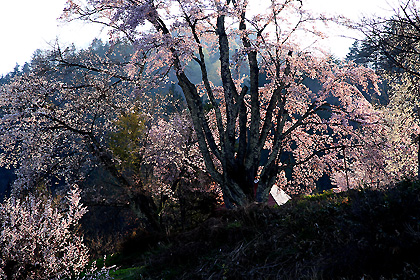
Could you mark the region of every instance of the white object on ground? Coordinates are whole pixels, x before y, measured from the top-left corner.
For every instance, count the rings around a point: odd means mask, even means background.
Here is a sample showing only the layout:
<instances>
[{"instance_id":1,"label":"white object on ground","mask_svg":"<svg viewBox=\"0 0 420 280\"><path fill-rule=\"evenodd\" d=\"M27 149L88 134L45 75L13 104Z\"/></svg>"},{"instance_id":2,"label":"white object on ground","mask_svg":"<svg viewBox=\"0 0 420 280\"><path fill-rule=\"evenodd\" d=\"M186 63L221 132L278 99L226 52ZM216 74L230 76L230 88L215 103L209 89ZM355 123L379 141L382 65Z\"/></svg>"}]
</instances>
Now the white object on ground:
<instances>
[{"instance_id":1,"label":"white object on ground","mask_svg":"<svg viewBox=\"0 0 420 280\"><path fill-rule=\"evenodd\" d=\"M278 205L282 205L286 203L287 201L291 199L292 198L288 195L281 189L276 185L273 185L270 191L270 193Z\"/></svg>"}]
</instances>

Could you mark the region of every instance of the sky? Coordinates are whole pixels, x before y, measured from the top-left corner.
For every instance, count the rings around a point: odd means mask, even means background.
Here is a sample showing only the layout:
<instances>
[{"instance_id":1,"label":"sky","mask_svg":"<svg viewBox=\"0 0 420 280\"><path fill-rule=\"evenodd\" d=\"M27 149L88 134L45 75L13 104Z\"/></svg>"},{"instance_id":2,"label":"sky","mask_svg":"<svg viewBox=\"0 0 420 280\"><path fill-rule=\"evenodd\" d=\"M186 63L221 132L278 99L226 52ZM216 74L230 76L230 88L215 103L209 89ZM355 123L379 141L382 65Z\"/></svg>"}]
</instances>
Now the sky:
<instances>
[{"instance_id":1,"label":"sky","mask_svg":"<svg viewBox=\"0 0 420 280\"><path fill-rule=\"evenodd\" d=\"M25 62L30 61L35 50L40 49L48 49L57 40L64 45L68 45L72 43L79 47L86 47L96 37L101 36L105 38L106 34L102 33L100 26L93 25L80 22L74 23L64 23L57 20L60 16L65 6L66 0L0 0L0 24L1 28L0 59L0 76L12 71L16 64L23 65Z\"/></svg>"},{"instance_id":2,"label":"sky","mask_svg":"<svg viewBox=\"0 0 420 280\"><path fill-rule=\"evenodd\" d=\"M65 4L66 0L1 0L0 5L0 25L2 28L0 32L1 36L0 51L0 75L3 75L13 70L16 64L22 65L26 62L30 61L35 50L40 49L47 49L57 40L62 45L68 45L73 43L80 48L88 46L91 41L97 37L106 38L106 35L100 26L80 22L64 23L58 21ZM375 14L383 15L390 12L390 0L353 0L349 1L337 0L306 0L312 9L321 12L341 14L351 19L356 20L362 17L363 15L368 16ZM347 54L349 48L354 40L341 37L341 31L336 31L325 44L337 57L342 58ZM359 35L351 32L346 35L352 37L356 37Z\"/></svg>"}]
</instances>

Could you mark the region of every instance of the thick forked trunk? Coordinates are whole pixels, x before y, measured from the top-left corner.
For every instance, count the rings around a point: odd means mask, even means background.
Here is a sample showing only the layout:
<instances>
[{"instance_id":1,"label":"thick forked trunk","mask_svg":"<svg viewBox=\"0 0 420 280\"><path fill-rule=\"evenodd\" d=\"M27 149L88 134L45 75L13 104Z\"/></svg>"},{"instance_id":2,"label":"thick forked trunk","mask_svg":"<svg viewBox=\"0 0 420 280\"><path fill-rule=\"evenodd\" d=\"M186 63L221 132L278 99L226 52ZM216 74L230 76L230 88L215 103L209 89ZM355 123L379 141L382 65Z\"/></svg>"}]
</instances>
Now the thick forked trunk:
<instances>
[{"instance_id":1,"label":"thick forked trunk","mask_svg":"<svg viewBox=\"0 0 420 280\"><path fill-rule=\"evenodd\" d=\"M169 48L173 57L173 62L179 85L183 91L194 126L200 150L204 160L206 168L210 175L221 187L225 202L227 207L242 206L256 200L254 192L254 182L260 162L261 153L271 127L271 116L278 101L277 97L271 98L262 135L260 135L260 105L258 83L259 70L257 58L257 51L251 50L248 54L248 59L250 70L250 87L245 86L238 92L230 70L229 42L225 27L225 15L219 14L215 30L218 38L221 68L221 76L226 114L226 119L222 120L219 103L214 96L208 79L202 47L199 47L199 57L194 58L201 67L202 78L209 98L215 111L217 128L217 133L211 130L200 96L195 85L189 79L185 73L177 50L173 47ZM268 187L273 183L264 176L264 182L260 182L259 189L262 194L256 197L260 201L264 201ZM157 18L152 22L154 26L165 35L170 35L168 28L161 19ZM245 97L248 93L250 96L251 104L251 114L248 126L247 108L245 104ZM196 31L194 23L190 21L188 22L197 44L201 43ZM245 36L242 41L246 48L252 49L250 40ZM240 30L246 30L244 15L240 25ZM239 122L239 140L237 133L237 122ZM216 168L215 161L220 164L220 169ZM266 174L273 175L270 171ZM220 137L216 140L216 134Z\"/></svg>"},{"instance_id":2,"label":"thick forked trunk","mask_svg":"<svg viewBox=\"0 0 420 280\"><path fill-rule=\"evenodd\" d=\"M261 178L256 178L256 171L259 165L255 165L253 169L246 169L244 164L239 164L235 166L235 168L230 169L226 172L228 180L221 183L230 191L232 204L239 206L243 206L252 202L258 202L262 203L267 201L270 189L275 183L279 169L278 165L273 163L265 167L265 172L261 174Z\"/></svg>"},{"instance_id":3,"label":"thick forked trunk","mask_svg":"<svg viewBox=\"0 0 420 280\"><path fill-rule=\"evenodd\" d=\"M242 166L226 171L225 181L220 183L222 188L227 190L224 193L226 205L229 207L236 206L243 206L255 200L254 191L254 177L251 173L246 171Z\"/></svg>"},{"instance_id":4,"label":"thick forked trunk","mask_svg":"<svg viewBox=\"0 0 420 280\"><path fill-rule=\"evenodd\" d=\"M252 173L241 171L226 175L229 179L222 185L222 189L224 188L229 191L224 192L227 207L239 206L243 206L256 201L262 203L267 201L271 187L274 185L276 176L268 177L263 177L258 180L255 180L256 178L252 176L251 177Z\"/></svg>"}]
</instances>

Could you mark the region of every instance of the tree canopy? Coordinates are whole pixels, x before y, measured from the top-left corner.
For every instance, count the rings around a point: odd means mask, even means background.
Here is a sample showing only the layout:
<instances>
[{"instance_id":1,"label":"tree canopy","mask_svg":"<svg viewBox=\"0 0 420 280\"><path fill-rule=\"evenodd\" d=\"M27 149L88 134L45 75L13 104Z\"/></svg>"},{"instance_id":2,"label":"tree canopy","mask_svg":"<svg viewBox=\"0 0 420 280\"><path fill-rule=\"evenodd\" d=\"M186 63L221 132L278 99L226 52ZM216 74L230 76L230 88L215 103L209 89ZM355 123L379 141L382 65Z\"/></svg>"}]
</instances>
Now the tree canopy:
<instances>
[{"instance_id":1,"label":"tree canopy","mask_svg":"<svg viewBox=\"0 0 420 280\"><path fill-rule=\"evenodd\" d=\"M333 21L333 19L309 14L301 1L279 1L267 3L267 9L260 14L251 14L248 1L110 1L90 1L84 6L75 1L68 1L63 17L69 19L78 18L93 22L100 22L110 27L111 40L126 39L133 43L136 53L135 57L144 57L145 80L159 81L160 73L166 73L165 69L173 68L188 105L201 152L208 172L222 188L225 201L228 205L242 205L254 199L254 179L259 178L256 200L260 201L266 198L272 185L276 183L283 185L289 180L295 186L308 185L315 179L321 177L325 170L338 168L338 151L361 146L364 141L355 131L374 123L374 109L363 97L356 84L366 89L370 81L375 83L375 78L371 70L351 64L335 63L327 56L317 55L302 48L300 39L303 33L320 34L313 26L316 21ZM205 53L206 45L217 46L220 58L220 75L222 86L214 86L209 78ZM201 73L201 81L193 83L184 69L191 60L198 65ZM237 74L241 65L246 65L248 82ZM318 85L316 90L309 89L304 82L313 79ZM201 100L204 95L209 102L211 110L205 110ZM260 73L267 75L267 82L260 86ZM286 177L286 170L292 170L292 175ZM134 72L138 68L129 68Z\"/></svg>"}]
</instances>

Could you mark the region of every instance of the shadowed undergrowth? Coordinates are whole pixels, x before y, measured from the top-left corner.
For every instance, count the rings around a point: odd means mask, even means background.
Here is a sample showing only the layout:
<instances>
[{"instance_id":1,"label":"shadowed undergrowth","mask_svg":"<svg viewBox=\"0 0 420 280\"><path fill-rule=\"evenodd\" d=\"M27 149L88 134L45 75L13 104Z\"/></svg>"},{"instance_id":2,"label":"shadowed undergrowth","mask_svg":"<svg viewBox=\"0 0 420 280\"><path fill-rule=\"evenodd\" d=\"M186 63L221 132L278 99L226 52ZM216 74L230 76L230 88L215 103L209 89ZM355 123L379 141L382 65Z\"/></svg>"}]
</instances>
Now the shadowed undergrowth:
<instances>
[{"instance_id":1,"label":"shadowed undergrowth","mask_svg":"<svg viewBox=\"0 0 420 280\"><path fill-rule=\"evenodd\" d=\"M253 204L247 207L234 210L220 210L213 213L211 217L197 227L165 237L140 235L128 240L122 245L120 253L115 254L107 259L106 266L115 265L120 268L114 273L115 279L362 279L419 279L420 272L420 187L418 183L404 182L382 191L364 190L353 190L337 194L331 192L294 199L282 207L270 208L264 205Z\"/></svg>"}]
</instances>

